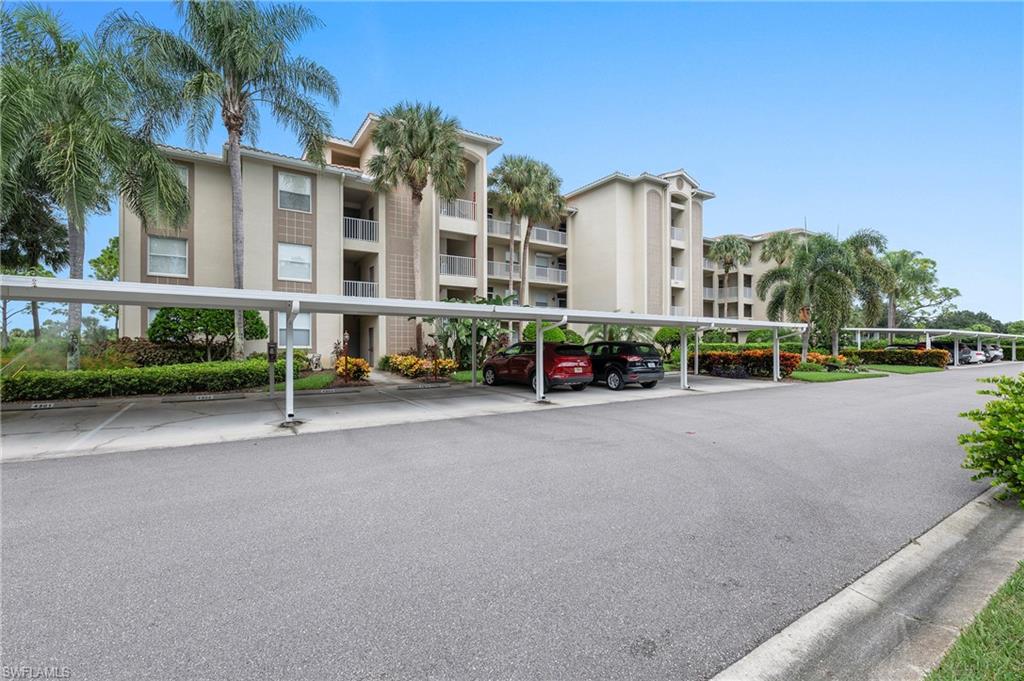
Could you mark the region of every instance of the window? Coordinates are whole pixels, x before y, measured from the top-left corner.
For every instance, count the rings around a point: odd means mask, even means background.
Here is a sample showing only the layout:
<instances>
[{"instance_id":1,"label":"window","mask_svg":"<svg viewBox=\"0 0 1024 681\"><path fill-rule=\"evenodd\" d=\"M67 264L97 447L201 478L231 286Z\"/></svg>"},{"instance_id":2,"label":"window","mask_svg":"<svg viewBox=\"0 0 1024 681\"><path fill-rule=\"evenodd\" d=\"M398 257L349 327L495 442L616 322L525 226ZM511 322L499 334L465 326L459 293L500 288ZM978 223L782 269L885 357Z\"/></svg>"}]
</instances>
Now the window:
<instances>
[{"instance_id":1,"label":"window","mask_svg":"<svg viewBox=\"0 0 1024 681\"><path fill-rule=\"evenodd\" d=\"M312 247L305 245L278 243L278 279L285 280L312 282Z\"/></svg>"},{"instance_id":2,"label":"window","mask_svg":"<svg viewBox=\"0 0 1024 681\"><path fill-rule=\"evenodd\" d=\"M178 174L179 178L186 188L188 188L189 180L189 170L188 166L177 164L174 165Z\"/></svg>"},{"instance_id":3,"label":"window","mask_svg":"<svg viewBox=\"0 0 1024 681\"><path fill-rule=\"evenodd\" d=\"M283 172L279 172L278 177L278 205L280 209L311 213L311 177Z\"/></svg>"},{"instance_id":4,"label":"window","mask_svg":"<svg viewBox=\"0 0 1024 681\"><path fill-rule=\"evenodd\" d=\"M303 348L311 348L311 317L310 313L299 313L293 321L293 341L294 347ZM277 314L279 327L278 340L279 346L284 348L286 344L286 315L282 313Z\"/></svg>"},{"instance_id":5,"label":"window","mask_svg":"<svg viewBox=\"0 0 1024 681\"><path fill-rule=\"evenodd\" d=\"M150 275L186 278L188 274L188 263L187 240L176 238L148 236L148 256L147 273Z\"/></svg>"},{"instance_id":6,"label":"window","mask_svg":"<svg viewBox=\"0 0 1024 681\"><path fill-rule=\"evenodd\" d=\"M151 326L157 314L161 308L147 308L147 332L149 327Z\"/></svg>"}]
</instances>

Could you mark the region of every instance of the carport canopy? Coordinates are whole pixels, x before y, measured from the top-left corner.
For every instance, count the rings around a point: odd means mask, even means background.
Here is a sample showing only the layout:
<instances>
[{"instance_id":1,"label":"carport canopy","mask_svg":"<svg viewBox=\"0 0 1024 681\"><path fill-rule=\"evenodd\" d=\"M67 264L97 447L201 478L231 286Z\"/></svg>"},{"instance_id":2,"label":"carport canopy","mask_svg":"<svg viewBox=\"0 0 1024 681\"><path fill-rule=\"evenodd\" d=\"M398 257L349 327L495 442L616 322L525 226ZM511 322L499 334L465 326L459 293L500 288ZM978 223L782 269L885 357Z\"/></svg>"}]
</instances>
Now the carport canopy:
<instances>
[{"instance_id":1,"label":"carport canopy","mask_svg":"<svg viewBox=\"0 0 1024 681\"><path fill-rule=\"evenodd\" d=\"M741 330L767 329L773 331L773 380L780 380L779 355L779 331L804 331L805 324L706 317L694 317L520 306L508 306L384 298L368 298L322 294L127 282L114 282L0 275L0 297L9 300L66 303L111 304L150 307L172 307L257 310L286 314L286 423L294 422L293 359L293 322L298 313L313 313L482 319L535 322L538 328L537 338L543 338L542 329L567 323L677 327L681 330L681 356L680 387L688 388L686 329L718 328ZM536 344L536 367L543 367L543 342ZM543 381L537 381L536 395L537 401L544 401Z\"/></svg>"},{"instance_id":2,"label":"carport canopy","mask_svg":"<svg viewBox=\"0 0 1024 681\"><path fill-rule=\"evenodd\" d=\"M927 350L931 348L933 339L944 338L950 338L954 341L953 364L959 366L959 347L961 339L975 339L977 350L981 349L982 339L1010 340L1011 344L1011 361L1016 361L1016 348L1018 340L1024 340L1024 335L959 329L940 329L905 327L850 327L842 330L855 333L856 348L861 349L863 333L876 335L887 334L924 337Z\"/></svg>"}]
</instances>

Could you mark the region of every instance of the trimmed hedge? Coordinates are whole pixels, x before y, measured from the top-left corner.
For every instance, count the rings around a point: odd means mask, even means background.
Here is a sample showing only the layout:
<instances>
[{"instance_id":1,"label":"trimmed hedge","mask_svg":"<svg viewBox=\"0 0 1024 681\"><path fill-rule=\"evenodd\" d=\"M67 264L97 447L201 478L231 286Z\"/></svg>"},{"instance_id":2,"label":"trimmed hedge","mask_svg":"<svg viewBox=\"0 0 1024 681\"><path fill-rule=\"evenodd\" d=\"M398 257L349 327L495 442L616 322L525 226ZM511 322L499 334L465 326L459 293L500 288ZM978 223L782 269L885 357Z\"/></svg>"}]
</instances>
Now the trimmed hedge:
<instances>
[{"instance_id":1,"label":"trimmed hedge","mask_svg":"<svg viewBox=\"0 0 1024 681\"><path fill-rule=\"evenodd\" d=\"M758 349L735 352L723 352L717 351L702 353L700 361L700 368L702 372L720 376L739 377L754 376L759 377L771 377L773 366L773 354L771 350ZM783 377L789 376L800 363L800 354L780 351L780 371ZM691 352L690 359L690 367L693 362L693 356Z\"/></svg>"},{"instance_id":2,"label":"trimmed hedge","mask_svg":"<svg viewBox=\"0 0 1024 681\"><path fill-rule=\"evenodd\" d=\"M842 352L848 357L856 358L866 364L900 365L944 367L950 362L950 353L942 349L922 350L910 349L904 350L846 349Z\"/></svg>"},{"instance_id":3,"label":"trimmed hedge","mask_svg":"<svg viewBox=\"0 0 1024 681\"><path fill-rule=\"evenodd\" d=\"M163 395L176 393L228 391L258 387L266 384L268 375L266 360L231 361L106 370L80 371L23 371L12 377L4 379L0 385L0 399L5 402L126 396L153 394ZM276 381L283 381L285 374L284 359L276 363Z\"/></svg>"}]
</instances>

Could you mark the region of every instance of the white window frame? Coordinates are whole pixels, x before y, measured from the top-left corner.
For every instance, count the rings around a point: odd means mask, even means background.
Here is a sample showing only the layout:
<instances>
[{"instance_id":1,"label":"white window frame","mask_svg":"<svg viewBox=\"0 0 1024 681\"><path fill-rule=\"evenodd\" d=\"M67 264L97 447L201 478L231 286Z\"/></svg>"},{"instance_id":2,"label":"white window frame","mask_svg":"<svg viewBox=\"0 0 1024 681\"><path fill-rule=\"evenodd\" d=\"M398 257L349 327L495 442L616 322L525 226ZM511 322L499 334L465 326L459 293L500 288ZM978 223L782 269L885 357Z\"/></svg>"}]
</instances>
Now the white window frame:
<instances>
[{"instance_id":1,"label":"white window frame","mask_svg":"<svg viewBox=\"0 0 1024 681\"><path fill-rule=\"evenodd\" d=\"M309 340L308 344L301 344L296 341L293 346L294 348L307 349L312 349L312 313L305 313L299 312L293 322L293 340L299 331L307 331ZM280 351L283 352L286 345L286 313L277 313L278 335L278 343ZM305 319L306 326L300 326L300 320Z\"/></svg>"},{"instance_id":2,"label":"white window frame","mask_svg":"<svg viewBox=\"0 0 1024 681\"><path fill-rule=\"evenodd\" d=\"M147 253L146 264L147 276L154 276L187 279L189 275L188 238L184 238L152 235L147 235ZM176 257L183 258L185 262L185 274L156 272L152 271L151 264L153 239L159 239L167 241L179 241L185 243L185 252L184 256L157 254L161 257Z\"/></svg>"},{"instance_id":3,"label":"white window frame","mask_svg":"<svg viewBox=\"0 0 1024 681\"><path fill-rule=\"evenodd\" d=\"M306 214L312 214L312 198L313 178L307 175L285 171L278 171L277 178L277 189L276 204L278 209L281 210ZM309 192L310 210L302 210L294 208L289 208L281 206L280 200L282 188L282 179L285 175L302 179L309 183Z\"/></svg>"},{"instance_id":4,"label":"white window frame","mask_svg":"<svg viewBox=\"0 0 1024 681\"><path fill-rule=\"evenodd\" d=\"M311 245L301 244L297 244L286 242L277 242L277 258L278 280L311 283L313 272L313 249ZM309 263L308 261L310 275L309 278L297 278L282 276L281 271L282 254L281 249L282 246L287 246L304 249L308 249L309 255Z\"/></svg>"}]
</instances>

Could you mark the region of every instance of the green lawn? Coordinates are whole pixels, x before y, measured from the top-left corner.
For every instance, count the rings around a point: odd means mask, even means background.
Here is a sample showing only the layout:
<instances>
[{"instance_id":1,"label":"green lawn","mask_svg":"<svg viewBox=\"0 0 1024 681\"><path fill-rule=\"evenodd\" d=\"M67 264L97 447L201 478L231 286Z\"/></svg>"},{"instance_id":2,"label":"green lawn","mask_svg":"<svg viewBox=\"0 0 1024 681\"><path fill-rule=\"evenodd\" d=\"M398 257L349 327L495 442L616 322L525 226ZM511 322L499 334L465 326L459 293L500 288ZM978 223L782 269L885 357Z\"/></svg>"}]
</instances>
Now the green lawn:
<instances>
[{"instance_id":1,"label":"green lawn","mask_svg":"<svg viewBox=\"0 0 1024 681\"><path fill-rule=\"evenodd\" d=\"M867 373L831 372L795 371L789 377L801 381L822 383L871 378L877 378L887 376L883 373Z\"/></svg>"},{"instance_id":2,"label":"green lawn","mask_svg":"<svg viewBox=\"0 0 1024 681\"><path fill-rule=\"evenodd\" d=\"M864 368L875 371L900 374L916 374L938 372L944 371L944 368L925 366L903 365L892 365L870 364L864 366Z\"/></svg>"},{"instance_id":3,"label":"green lawn","mask_svg":"<svg viewBox=\"0 0 1024 681\"><path fill-rule=\"evenodd\" d=\"M470 383L472 378L472 370L461 370L453 373L450 377L450 382ZM481 370L477 370L477 379L479 383L483 383L483 375Z\"/></svg>"},{"instance_id":4,"label":"green lawn","mask_svg":"<svg viewBox=\"0 0 1024 681\"><path fill-rule=\"evenodd\" d=\"M309 375L295 380L294 383L294 390L314 390L326 388L335 380L336 374L332 371L323 371L318 373L313 373ZM277 389L283 388L283 384L278 384Z\"/></svg>"},{"instance_id":5,"label":"green lawn","mask_svg":"<svg viewBox=\"0 0 1024 681\"><path fill-rule=\"evenodd\" d=\"M1020 562L1017 570L1003 586L995 593L985 608L963 632L945 656L941 664L926 677L926 681L1006 681L1024 679L1024 562Z\"/></svg>"}]
</instances>

